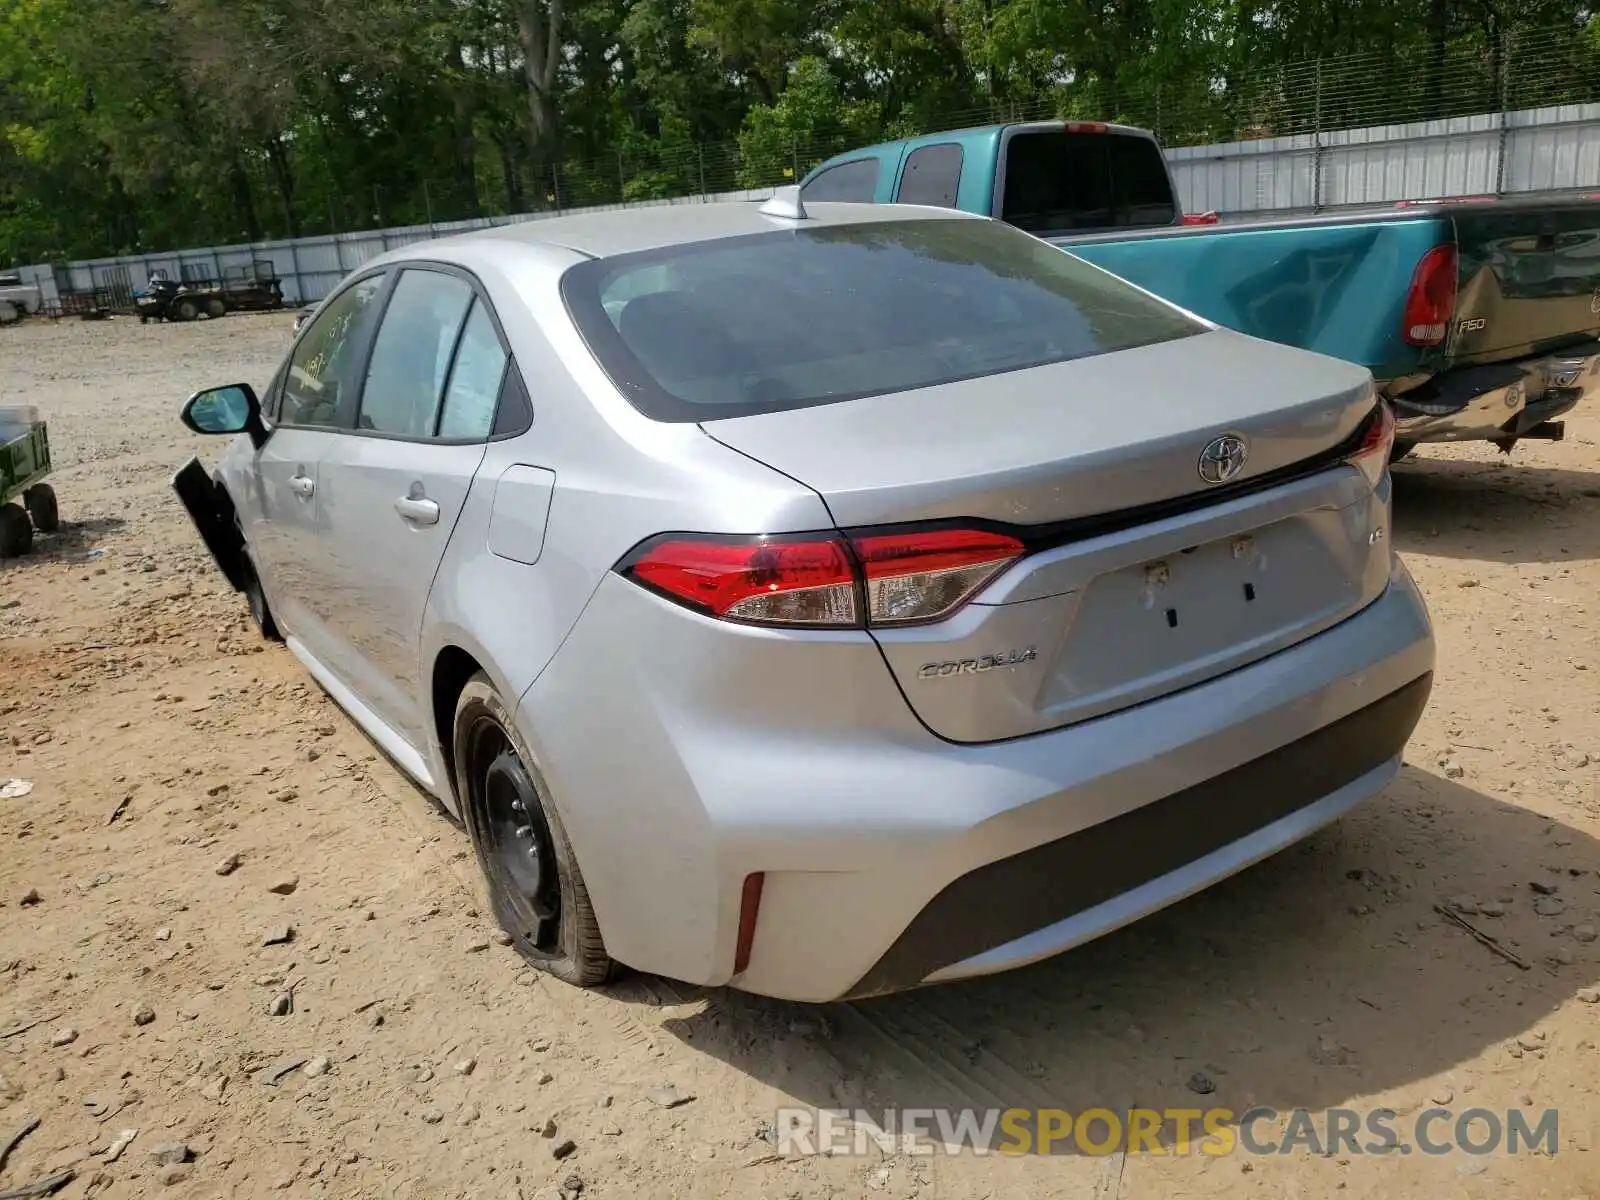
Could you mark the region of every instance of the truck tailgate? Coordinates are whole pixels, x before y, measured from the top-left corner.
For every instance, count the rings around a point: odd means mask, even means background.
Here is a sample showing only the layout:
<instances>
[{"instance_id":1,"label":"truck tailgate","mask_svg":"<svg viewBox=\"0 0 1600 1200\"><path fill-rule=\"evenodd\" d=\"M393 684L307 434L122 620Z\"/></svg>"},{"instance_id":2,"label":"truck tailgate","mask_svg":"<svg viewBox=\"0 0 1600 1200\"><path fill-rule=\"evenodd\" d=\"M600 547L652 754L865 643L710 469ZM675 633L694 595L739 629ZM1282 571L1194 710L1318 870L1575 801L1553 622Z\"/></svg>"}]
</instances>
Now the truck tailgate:
<instances>
[{"instance_id":1,"label":"truck tailgate","mask_svg":"<svg viewBox=\"0 0 1600 1200\"><path fill-rule=\"evenodd\" d=\"M1508 202L1461 206L1452 213L1459 254L1459 287L1451 354L1455 366L1510 361L1591 338L1600 330L1600 202L1574 199Z\"/></svg>"}]
</instances>

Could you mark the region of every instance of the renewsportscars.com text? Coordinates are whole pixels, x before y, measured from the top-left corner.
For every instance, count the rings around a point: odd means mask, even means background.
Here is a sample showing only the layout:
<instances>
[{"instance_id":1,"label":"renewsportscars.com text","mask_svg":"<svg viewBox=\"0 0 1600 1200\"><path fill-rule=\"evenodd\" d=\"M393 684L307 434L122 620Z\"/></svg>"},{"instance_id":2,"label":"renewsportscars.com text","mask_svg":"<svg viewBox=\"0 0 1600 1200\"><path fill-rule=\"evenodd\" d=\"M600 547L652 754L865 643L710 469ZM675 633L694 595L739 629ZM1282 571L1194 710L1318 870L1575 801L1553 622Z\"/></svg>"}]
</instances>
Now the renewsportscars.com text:
<instances>
[{"instance_id":1,"label":"renewsportscars.com text","mask_svg":"<svg viewBox=\"0 0 1600 1200\"><path fill-rule=\"evenodd\" d=\"M875 1151L914 1154L1042 1154L1257 1155L1412 1155L1558 1153L1559 1111L1427 1108L1404 1120L1392 1109L1277 1110L1258 1107L1240 1112L1225 1108L1114 1110L1096 1107L1076 1112L1062 1109L893 1109L880 1111L786 1108L778 1110L773 1132L776 1151L785 1155L864 1155Z\"/></svg>"}]
</instances>

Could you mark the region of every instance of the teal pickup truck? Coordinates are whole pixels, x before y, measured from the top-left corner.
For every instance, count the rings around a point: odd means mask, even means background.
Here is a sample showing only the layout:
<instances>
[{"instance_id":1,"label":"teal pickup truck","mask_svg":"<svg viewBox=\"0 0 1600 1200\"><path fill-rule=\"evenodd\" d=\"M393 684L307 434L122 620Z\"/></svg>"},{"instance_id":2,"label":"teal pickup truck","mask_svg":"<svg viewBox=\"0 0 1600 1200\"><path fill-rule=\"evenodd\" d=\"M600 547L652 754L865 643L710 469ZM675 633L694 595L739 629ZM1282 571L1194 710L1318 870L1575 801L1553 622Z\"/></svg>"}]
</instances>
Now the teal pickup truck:
<instances>
[{"instance_id":1,"label":"teal pickup truck","mask_svg":"<svg viewBox=\"0 0 1600 1200\"><path fill-rule=\"evenodd\" d=\"M934 134L857 149L820 164L800 181L800 201L896 202L946 207L999 218L1050 241L1218 325L1366 365L1396 412L1396 458L1427 441L1488 440L1508 452L1519 438L1561 439L1563 415L1600 386L1600 202L1589 196L1427 202L1331 216L1228 222L1183 216L1162 151L1150 132L1115 124L1055 121L991 126Z\"/></svg>"}]
</instances>

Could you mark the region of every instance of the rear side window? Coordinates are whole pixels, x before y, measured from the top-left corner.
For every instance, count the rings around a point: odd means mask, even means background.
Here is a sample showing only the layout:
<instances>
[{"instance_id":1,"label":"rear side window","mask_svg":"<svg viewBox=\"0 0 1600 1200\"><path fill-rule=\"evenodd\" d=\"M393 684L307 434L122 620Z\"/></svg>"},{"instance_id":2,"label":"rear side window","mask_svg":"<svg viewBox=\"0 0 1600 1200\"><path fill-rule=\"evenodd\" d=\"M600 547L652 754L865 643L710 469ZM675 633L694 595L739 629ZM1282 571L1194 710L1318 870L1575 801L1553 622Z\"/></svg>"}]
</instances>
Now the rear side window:
<instances>
[{"instance_id":1,"label":"rear side window","mask_svg":"<svg viewBox=\"0 0 1600 1200\"><path fill-rule=\"evenodd\" d=\"M474 305L461 336L446 391L438 432L440 437L486 440L493 429L507 357L486 307L479 299Z\"/></svg>"},{"instance_id":2,"label":"rear side window","mask_svg":"<svg viewBox=\"0 0 1600 1200\"><path fill-rule=\"evenodd\" d=\"M802 187L802 200L821 202L873 202L881 166L877 158L863 158L840 164L825 170Z\"/></svg>"},{"instance_id":3,"label":"rear side window","mask_svg":"<svg viewBox=\"0 0 1600 1200\"><path fill-rule=\"evenodd\" d=\"M1172 224L1177 213L1161 150L1148 138L1106 133L1072 133L1059 130L1018 133L1006 143L1001 218L1023 229L1039 233Z\"/></svg>"},{"instance_id":4,"label":"rear side window","mask_svg":"<svg viewBox=\"0 0 1600 1200\"><path fill-rule=\"evenodd\" d=\"M402 272L387 306L374 346L361 403L359 429L404 437L421 438L434 434L440 398L459 334L474 296L470 284L458 276L430 270L408 269Z\"/></svg>"},{"instance_id":5,"label":"rear side window","mask_svg":"<svg viewBox=\"0 0 1600 1200\"><path fill-rule=\"evenodd\" d=\"M955 208L964 155L960 144L947 143L920 147L908 156L903 170L898 199L902 203Z\"/></svg>"},{"instance_id":6,"label":"rear side window","mask_svg":"<svg viewBox=\"0 0 1600 1200\"><path fill-rule=\"evenodd\" d=\"M624 394L646 415L665 421L703 421L844 401L863 396L932 386L1120 350L1198 333L1206 328L1181 311L1062 251L996 221L947 218L829 225L750 235L584 262L563 275L562 293L591 350Z\"/></svg>"}]
</instances>

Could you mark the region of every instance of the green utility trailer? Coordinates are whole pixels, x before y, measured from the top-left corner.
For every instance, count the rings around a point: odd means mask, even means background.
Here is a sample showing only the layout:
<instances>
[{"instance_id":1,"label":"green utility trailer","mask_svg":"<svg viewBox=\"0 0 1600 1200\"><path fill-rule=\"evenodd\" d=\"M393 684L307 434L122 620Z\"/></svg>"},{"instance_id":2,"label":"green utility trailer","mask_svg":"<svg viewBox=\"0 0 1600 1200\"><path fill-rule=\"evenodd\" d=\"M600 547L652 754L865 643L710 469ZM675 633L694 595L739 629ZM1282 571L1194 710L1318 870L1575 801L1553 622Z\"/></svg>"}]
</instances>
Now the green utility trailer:
<instances>
[{"instance_id":1,"label":"green utility trailer","mask_svg":"<svg viewBox=\"0 0 1600 1200\"><path fill-rule=\"evenodd\" d=\"M60 525L54 490L43 481L52 468L46 424L33 407L0 407L0 558L21 556L31 549L34 529L47 534Z\"/></svg>"}]
</instances>

